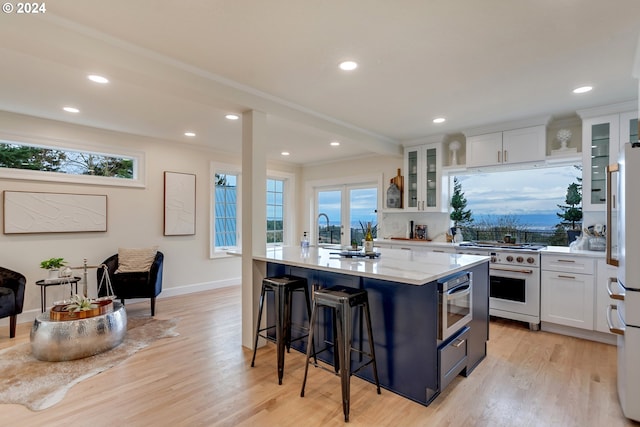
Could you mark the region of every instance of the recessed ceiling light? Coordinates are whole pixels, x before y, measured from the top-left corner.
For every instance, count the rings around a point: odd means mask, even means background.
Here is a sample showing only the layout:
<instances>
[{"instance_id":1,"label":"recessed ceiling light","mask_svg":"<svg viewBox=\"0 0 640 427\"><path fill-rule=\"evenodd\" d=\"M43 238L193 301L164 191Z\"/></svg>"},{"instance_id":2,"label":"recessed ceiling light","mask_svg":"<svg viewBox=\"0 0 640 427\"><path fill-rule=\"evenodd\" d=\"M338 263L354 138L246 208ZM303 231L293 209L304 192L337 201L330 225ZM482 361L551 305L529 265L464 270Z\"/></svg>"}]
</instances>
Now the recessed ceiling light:
<instances>
[{"instance_id":1,"label":"recessed ceiling light","mask_svg":"<svg viewBox=\"0 0 640 427\"><path fill-rule=\"evenodd\" d=\"M185 132L184 131L184 135L188 137L194 137L197 135L193 132L189 131Z\"/></svg>"},{"instance_id":2,"label":"recessed ceiling light","mask_svg":"<svg viewBox=\"0 0 640 427\"><path fill-rule=\"evenodd\" d=\"M340 69L347 71L351 71L356 69L358 66L358 64L354 61L344 61L339 64Z\"/></svg>"},{"instance_id":3,"label":"recessed ceiling light","mask_svg":"<svg viewBox=\"0 0 640 427\"><path fill-rule=\"evenodd\" d=\"M439 124L444 122L447 120L444 118L441 117L433 119L433 123Z\"/></svg>"},{"instance_id":4,"label":"recessed ceiling light","mask_svg":"<svg viewBox=\"0 0 640 427\"><path fill-rule=\"evenodd\" d=\"M290 154L290 152L286 151L281 152L281 155L284 156L289 156Z\"/></svg>"},{"instance_id":5,"label":"recessed ceiling light","mask_svg":"<svg viewBox=\"0 0 640 427\"><path fill-rule=\"evenodd\" d=\"M329 145L334 146L340 146L340 142L338 141L333 141L329 143L331 144Z\"/></svg>"},{"instance_id":6,"label":"recessed ceiling light","mask_svg":"<svg viewBox=\"0 0 640 427\"><path fill-rule=\"evenodd\" d=\"M105 84L109 82L110 81L106 78L102 76L98 75L90 75L89 74L88 79L96 83Z\"/></svg>"},{"instance_id":7,"label":"recessed ceiling light","mask_svg":"<svg viewBox=\"0 0 640 427\"><path fill-rule=\"evenodd\" d=\"M581 86L583 87L579 87L573 90L573 93L579 94L588 92L592 90L594 88L590 86Z\"/></svg>"},{"instance_id":8,"label":"recessed ceiling light","mask_svg":"<svg viewBox=\"0 0 640 427\"><path fill-rule=\"evenodd\" d=\"M239 115L235 114L229 114L225 115L225 118L229 120L237 120L239 119Z\"/></svg>"},{"instance_id":9,"label":"recessed ceiling light","mask_svg":"<svg viewBox=\"0 0 640 427\"><path fill-rule=\"evenodd\" d=\"M79 113L80 110L74 107L66 106L67 107L63 107L63 110L70 113Z\"/></svg>"}]
</instances>

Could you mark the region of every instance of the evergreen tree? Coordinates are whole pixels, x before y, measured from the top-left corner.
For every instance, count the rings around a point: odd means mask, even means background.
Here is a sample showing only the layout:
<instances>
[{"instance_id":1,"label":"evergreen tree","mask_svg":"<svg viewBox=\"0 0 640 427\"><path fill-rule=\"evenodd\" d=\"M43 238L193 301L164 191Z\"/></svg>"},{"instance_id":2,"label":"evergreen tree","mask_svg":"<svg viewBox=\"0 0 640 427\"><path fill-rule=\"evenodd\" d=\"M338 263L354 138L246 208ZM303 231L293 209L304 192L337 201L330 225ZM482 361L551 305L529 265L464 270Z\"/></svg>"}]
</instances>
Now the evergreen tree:
<instances>
[{"instance_id":1,"label":"evergreen tree","mask_svg":"<svg viewBox=\"0 0 640 427\"><path fill-rule=\"evenodd\" d=\"M577 183L572 183L568 186L565 201L565 205L556 205L563 211L557 214L557 216L565 221L560 224L566 226L570 224L572 230L576 230L576 222L581 222L583 215L581 204L582 198L581 189L581 185Z\"/></svg>"},{"instance_id":2,"label":"evergreen tree","mask_svg":"<svg viewBox=\"0 0 640 427\"><path fill-rule=\"evenodd\" d=\"M462 185L455 176L454 179L454 191L452 196L450 206L451 204L452 211L449 218L454 222L454 226L456 227L469 224L473 222L472 214L471 210L465 210L467 205L467 201L462 190Z\"/></svg>"}]
</instances>

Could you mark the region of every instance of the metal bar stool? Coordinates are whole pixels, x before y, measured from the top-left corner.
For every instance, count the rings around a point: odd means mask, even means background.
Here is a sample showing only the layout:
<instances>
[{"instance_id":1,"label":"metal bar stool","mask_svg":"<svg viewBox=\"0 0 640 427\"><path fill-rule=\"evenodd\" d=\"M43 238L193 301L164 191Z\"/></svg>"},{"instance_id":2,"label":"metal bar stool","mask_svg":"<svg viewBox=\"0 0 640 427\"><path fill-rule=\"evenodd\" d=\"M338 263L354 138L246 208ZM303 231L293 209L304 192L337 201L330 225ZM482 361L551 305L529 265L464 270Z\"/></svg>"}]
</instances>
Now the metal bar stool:
<instances>
[{"instance_id":1,"label":"metal bar stool","mask_svg":"<svg viewBox=\"0 0 640 427\"><path fill-rule=\"evenodd\" d=\"M350 376L356 373L366 366L372 364L377 393L381 394L376 362L367 291L362 289L348 288L340 286L336 286L314 291L313 305L310 323L309 344L307 348L304 378L301 391L301 397L303 397L308 373L309 359L313 353L314 359L317 354L334 347L334 369L341 379L343 409L345 421L349 422L350 398ZM334 343L316 353L313 338L313 333L319 307L327 307L331 309L333 317L333 327L335 332ZM352 311L353 307L361 307L365 318L369 344L369 353L356 349L352 347ZM351 351L367 356L370 359L351 372ZM326 369L315 361L314 366Z\"/></svg>"},{"instance_id":2,"label":"metal bar stool","mask_svg":"<svg viewBox=\"0 0 640 427\"><path fill-rule=\"evenodd\" d=\"M292 323L291 320L291 313L293 292L300 291L304 292L308 317L311 318L311 307L309 293L307 286L307 279L293 276L281 276L279 277L271 277L263 279L261 293L259 303L259 310L255 337L253 357L251 363L251 367L254 367L259 336L260 337L275 343L277 347L277 357L278 383L282 384L284 368L284 350L290 351L291 342L296 341L308 336L308 333L292 339L291 334ZM266 292L273 292L275 305L275 324L261 328L261 323ZM275 328L275 339L263 332L267 331Z\"/></svg>"}]
</instances>

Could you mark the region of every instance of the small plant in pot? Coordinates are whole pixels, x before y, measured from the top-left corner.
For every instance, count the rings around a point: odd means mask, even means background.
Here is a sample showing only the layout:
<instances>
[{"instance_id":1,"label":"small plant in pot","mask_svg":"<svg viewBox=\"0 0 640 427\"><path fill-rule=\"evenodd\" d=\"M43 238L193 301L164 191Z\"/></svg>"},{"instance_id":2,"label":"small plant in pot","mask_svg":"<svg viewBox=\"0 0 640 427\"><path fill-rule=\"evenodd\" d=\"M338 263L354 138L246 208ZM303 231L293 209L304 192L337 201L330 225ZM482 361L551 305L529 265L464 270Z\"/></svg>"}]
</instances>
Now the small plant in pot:
<instances>
[{"instance_id":1,"label":"small plant in pot","mask_svg":"<svg viewBox=\"0 0 640 427\"><path fill-rule=\"evenodd\" d=\"M49 258L51 259L41 261L40 267L49 271L49 278L54 278L59 276L59 269L65 265L66 261L62 258Z\"/></svg>"}]
</instances>

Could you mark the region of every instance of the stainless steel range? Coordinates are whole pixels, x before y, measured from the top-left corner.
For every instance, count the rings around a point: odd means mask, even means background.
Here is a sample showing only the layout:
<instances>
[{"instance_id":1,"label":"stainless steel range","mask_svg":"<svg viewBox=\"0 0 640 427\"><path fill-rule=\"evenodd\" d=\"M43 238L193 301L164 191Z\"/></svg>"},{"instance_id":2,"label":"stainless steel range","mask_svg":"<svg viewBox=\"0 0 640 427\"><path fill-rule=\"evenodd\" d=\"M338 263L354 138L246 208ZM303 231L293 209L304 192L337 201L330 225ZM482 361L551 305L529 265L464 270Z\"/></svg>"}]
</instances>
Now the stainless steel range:
<instances>
[{"instance_id":1,"label":"stainless steel range","mask_svg":"<svg viewBox=\"0 0 640 427\"><path fill-rule=\"evenodd\" d=\"M531 244L505 244L497 242L462 242L457 249L458 253L472 254L490 256L490 315L529 323L529 329L534 330L539 330L540 320L540 256L539 250L546 246Z\"/></svg>"}]
</instances>

